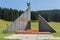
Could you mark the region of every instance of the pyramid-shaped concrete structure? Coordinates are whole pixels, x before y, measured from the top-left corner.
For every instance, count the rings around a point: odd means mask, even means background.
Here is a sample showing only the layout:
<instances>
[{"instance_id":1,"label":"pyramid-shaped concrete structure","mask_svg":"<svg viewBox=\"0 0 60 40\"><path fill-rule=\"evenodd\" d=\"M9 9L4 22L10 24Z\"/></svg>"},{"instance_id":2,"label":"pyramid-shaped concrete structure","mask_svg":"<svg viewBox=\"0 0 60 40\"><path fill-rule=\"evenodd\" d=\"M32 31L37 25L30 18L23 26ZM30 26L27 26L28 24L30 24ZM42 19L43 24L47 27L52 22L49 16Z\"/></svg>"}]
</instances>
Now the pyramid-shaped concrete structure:
<instances>
[{"instance_id":1,"label":"pyramid-shaped concrete structure","mask_svg":"<svg viewBox=\"0 0 60 40\"><path fill-rule=\"evenodd\" d=\"M39 31L42 32L56 32L46 20L40 15L39 16Z\"/></svg>"},{"instance_id":2,"label":"pyramid-shaped concrete structure","mask_svg":"<svg viewBox=\"0 0 60 40\"><path fill-rule=\"evenodd\" d=\"M24 13L20 14L22 15L18 17L14 22L14 23L9 26L5 31L6 32L14 32L19 31L20 32L28 30L31 30L30 21L31 23L31 12L30 7L29 5L27 9ZM42 32L56 32L47 22L41 15L37 15L39 16L39 25L38 29L40 30L37 31Z\"/></svg>"},{"instance_id":3,"label":"pyramid-shaped concrete structure","mask_svg":"<svg viewBox=\"0 0 60 40\"><path fill-rule=\"evenodd\" d=\"M22 15L18 17L14 22L14 23L9 26L5 31L8 32L15 31L13 32L18 31L24 31L30 29L29 22L30 24L31 18L30 19L31 15L30 7L29 6L25 12L21 14Z\"/></svg>"}]
</instances>

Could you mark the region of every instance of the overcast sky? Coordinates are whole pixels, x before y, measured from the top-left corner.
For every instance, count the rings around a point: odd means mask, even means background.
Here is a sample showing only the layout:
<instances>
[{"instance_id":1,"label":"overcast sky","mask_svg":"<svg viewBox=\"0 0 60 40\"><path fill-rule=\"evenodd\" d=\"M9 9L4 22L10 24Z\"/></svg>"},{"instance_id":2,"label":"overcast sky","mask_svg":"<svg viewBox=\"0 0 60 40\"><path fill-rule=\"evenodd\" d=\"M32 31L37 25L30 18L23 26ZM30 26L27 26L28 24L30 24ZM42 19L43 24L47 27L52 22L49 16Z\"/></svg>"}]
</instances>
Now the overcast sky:
<instances>
[{"instance_id":1,"label":"overcast sky","mask_svg":"<svg viewBox=\"0 0 60 40\"><path fill-rule=\"evenodd\" d=\"M19 10L25 10L27 8L26 3L29 2L31 3L31 10L45 10L56 9L60 9L60 0L0 0L0 7L7 8L11 8Z\"/></svg>"}]
</instances>

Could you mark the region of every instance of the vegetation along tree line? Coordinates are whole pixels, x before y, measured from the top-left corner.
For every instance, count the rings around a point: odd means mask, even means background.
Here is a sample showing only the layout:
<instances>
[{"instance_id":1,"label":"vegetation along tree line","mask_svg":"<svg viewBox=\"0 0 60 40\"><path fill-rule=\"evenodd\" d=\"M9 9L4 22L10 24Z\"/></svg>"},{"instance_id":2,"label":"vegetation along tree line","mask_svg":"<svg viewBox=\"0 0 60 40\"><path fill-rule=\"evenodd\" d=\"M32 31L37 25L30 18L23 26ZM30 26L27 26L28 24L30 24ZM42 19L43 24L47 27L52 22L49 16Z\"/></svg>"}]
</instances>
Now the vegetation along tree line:
<instances>
[{"instance_id":1,"label":"vegetation along tree line","mask_svg":"<svg viewBox=\"0 0 60 40\"><path fill-rule=\"evenodd\" d=\"M54 22L60 22L60 10L59 9L56 9L52 10L41 10L35 11L31 11L31 19L34 20L38 20L39 19L38 16L39 14L49 22L53 21ZM17 18L25 11L21 10L18 10L10 8L11 9L7 8L1 8L0 6L0 19L11 21L17 20L15 19Z\"/></svg>"}]
</instances>

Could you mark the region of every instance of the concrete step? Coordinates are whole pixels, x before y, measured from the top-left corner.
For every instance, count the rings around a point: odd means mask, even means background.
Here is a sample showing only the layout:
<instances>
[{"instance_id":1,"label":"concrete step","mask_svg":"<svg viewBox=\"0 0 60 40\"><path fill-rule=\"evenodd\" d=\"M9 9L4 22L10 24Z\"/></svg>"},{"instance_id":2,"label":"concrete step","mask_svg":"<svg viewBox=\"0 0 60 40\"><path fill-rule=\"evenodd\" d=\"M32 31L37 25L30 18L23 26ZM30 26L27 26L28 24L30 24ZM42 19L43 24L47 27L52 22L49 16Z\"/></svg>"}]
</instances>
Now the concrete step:
<instances>
[{"instance_id":1,"label":"concrete step","mask_svg":"<svg viewBox=\"0 0 60 40\"><path fill-rule=\"evenodd\" d=\"M49 32L40 32L37 30L26 30L28 31L23 31L21 32L17 31L16 34L52 34Z\"/></svg>"}]
</instances>

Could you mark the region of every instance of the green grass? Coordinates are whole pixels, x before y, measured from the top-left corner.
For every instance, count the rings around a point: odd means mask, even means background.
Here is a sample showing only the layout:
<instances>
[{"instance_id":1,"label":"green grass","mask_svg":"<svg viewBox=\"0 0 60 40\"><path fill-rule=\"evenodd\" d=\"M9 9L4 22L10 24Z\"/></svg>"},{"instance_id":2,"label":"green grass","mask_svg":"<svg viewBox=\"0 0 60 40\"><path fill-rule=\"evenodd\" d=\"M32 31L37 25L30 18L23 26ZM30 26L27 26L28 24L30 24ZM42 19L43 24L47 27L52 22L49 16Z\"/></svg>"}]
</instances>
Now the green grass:
<instances>
[{"instance_id":1,"label":"green grass","mask_svg":"<svg viewBox=\"0 0 60 40\"><path fill-rule=\"evenodd\" d=\"M55 36L60 36L60 23L58 22L49 22L56 31L56 33L51 33Z\"/></svg>"},{"instance_id":2,"label":"green grass","mask_svg":"<svg viewBox=\"0 0 60 40\"><path fill-rule=\"evenodd\" d=\"M2 31L6 29L12 22L7 21L3 20L0 19L0 31Z\"/></svg>"},{"instance_id":3,"label":"green grass","mask_svg":"<svg viewBox=\"0 0 60 40\"><path fill-rule=\"evenodd\" d=\"M39 27L38 23L40 22L31 22L31 29L34 30L38 30L38 25Z\"/></svg>"},{"instance_id":4,"label":"green grass","mask_svg":"<svg viewBox=\"0 0 60 40\"><path fill-rule=\"evenodd\" d=\"M0 40L9 40L2 37L8 36L12 34L14 34L14 32L5 33L3 32L12 22L7 21L3 20L0 19Z\"/></svg>"},{"instance_id":5,"label":"green grass","mask_svg":"<svg viewBox=\"0 0 60 40\"><path fill-rule=\"evenodd\" d=\"M3 32L9 25L13 23L13 22L2 20L0 18L0 40L7 40L9 39L5 39L2 37L8 36L14 34L14 32L3 33ZM52 33L52 35L56 36L60 36L60 23L58 22L49 22L56 31L56 33ZM31 26L33 26L31 28L35 30L35 29L38 30L38 26L37 28L38 24L38 22L31 22Z\"/></svg>"}]
</instances>

